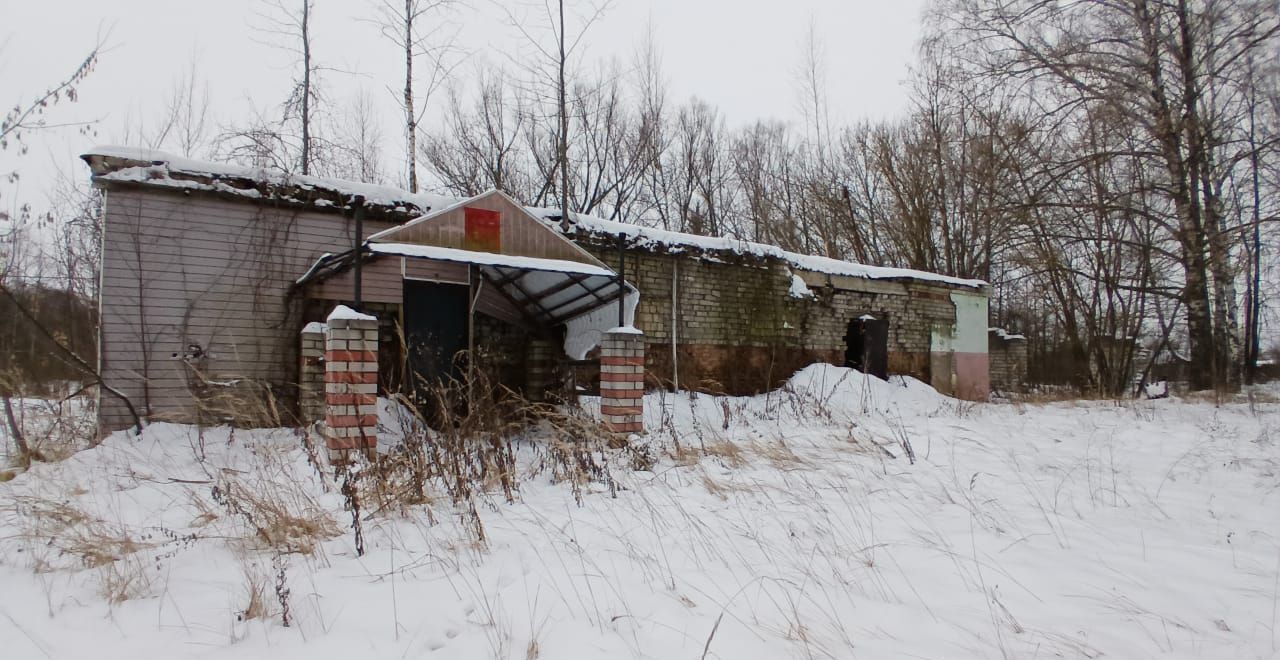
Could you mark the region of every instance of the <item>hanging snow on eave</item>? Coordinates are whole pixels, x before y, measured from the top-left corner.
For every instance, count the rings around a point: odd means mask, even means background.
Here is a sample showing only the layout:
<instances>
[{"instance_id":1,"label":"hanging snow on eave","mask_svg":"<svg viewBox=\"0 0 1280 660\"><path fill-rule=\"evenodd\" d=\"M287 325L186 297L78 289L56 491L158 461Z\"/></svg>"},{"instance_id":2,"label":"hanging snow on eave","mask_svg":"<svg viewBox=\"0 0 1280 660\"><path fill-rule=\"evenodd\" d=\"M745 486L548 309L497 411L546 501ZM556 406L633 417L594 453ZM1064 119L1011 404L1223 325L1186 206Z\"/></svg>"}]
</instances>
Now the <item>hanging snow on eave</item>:
<instances>
[{"instance_id":1,"label":"hanging snow on eave","mask_svg":"<svg viewBox=\"0 0 1280 660\"><path fill-rule=\"evenodd\" d=\"M617 331L619 327L634 328L635 311L640 299L639 292L629 288L623 299L623 321L620 327L618 321L618 307L616 303L603 306L565 322L566 331L564 345L565 354L575 360L585 359L586 355L601 342L605 333Z\"/></svg>"},{"instance_id":2,"label":"hanging snow on eave","mask_svg":"<svg viewBox=\"0 0 1280 660\"><path fill-rule=\"evenodd\" d=\"M807 285L801 276L793 272L791 274L791 282L789 290L789 295L794 298L814 298L815 294Z\"/></svg>"},{"instance_id":3,"label":"hanging snow on eave","mask_svg":"<svg viewBox=\"0 0 1280 660\"><path fill-rule=\"evenodd\" d=\"M661 248L672 254L680 254L686 251L721 253L777 259L796 269L832 275L856 277L866 279L911 280L970 288L983 288L987 283L981 280L959 278L910 269L872 266L830 258L790 252L776 246L725 237L711 237L653 228L599 218L582 214L574 214L569 233L576 228L586 233L613 237L622 233L630 246L643 249ZM555 230L564 232L559 223L561 210L548 208L526 207L527 211Z\"/></svg>"}]
</instances>

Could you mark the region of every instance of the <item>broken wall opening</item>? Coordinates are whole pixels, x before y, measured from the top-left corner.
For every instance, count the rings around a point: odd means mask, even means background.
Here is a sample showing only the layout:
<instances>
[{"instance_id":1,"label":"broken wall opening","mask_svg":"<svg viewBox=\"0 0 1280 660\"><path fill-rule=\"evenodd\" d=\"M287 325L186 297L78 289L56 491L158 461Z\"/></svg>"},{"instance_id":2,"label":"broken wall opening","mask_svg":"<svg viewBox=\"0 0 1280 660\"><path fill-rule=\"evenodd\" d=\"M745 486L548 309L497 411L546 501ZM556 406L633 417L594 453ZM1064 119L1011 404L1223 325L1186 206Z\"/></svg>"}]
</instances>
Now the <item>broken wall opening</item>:
<instances>
[{"instance_id":1,"label":"broken wall opening","mask_svg":"<svg viewBox=\"0 0 1280 660\"><path fill-rule=\"evenodd\" d=\"M887 319L874 317L869 314L849 321L844 339L846 348L845 353L845 365L887 381L889 370L888 347L889 323Z\"/></svg>"}]
</instances>

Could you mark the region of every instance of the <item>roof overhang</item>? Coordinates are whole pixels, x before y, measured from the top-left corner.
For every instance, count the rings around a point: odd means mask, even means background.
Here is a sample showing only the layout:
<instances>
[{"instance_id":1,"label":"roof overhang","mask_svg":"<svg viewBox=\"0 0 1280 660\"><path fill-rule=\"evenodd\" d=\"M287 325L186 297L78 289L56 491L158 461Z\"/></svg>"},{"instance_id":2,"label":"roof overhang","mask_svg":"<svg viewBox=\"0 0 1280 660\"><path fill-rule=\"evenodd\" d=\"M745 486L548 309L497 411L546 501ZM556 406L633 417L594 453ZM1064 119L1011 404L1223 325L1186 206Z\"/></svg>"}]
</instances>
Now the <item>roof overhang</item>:
<instances>
[{"instance_id":1,"label":"roof overhang","mask_svg":"<svg viewBox=\"0 0 1280 660\"><path fill-rule=\"evenodd\" d=\"M400 243L367 242L362 249L365 260L387 256L464 263L476 267L485 285L492 286L517 309L526 320L538 326L550 328L617 302L627 293L638 291L632 284L622 282L615 271L604 266L565 260L509 255L445 247ZM353 261L353 251L323 256L296 282L301 287L348 269Z\"/></svg>"}]
</instances>

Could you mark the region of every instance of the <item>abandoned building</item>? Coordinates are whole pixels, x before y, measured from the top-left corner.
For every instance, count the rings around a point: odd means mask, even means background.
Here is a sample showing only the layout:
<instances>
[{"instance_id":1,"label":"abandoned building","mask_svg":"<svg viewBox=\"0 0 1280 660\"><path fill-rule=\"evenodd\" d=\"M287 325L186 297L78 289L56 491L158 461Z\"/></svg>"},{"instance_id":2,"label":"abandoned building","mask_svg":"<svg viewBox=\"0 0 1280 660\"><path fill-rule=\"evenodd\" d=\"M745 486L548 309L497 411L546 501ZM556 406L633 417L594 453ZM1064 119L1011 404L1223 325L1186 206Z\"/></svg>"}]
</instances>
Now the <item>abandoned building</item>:
<instances>
[{"instance_id":1,"label":"abandoned building","mask_svg":"<svg viewBox=\"0 0 1280 660\"><path fill-rule=\"evenodd\" d=\"M100 364L103 381L128 396L140 413L153 419L251 422L249 400L308 421L339 405L349 425L369 425L374 395L457 374L464 356L535 401L551 392L598 391L605 422L622 431L639 429L641 389L674 388L745 394L772 389L801 367L818 361L851 366L879 376L909 374L961 399L983 400L989 392L987 287L978 281L797 254L762 244L676 233L524 206L497 190L462 200L267 170L200 162L144 150L101 147L83 156L105 197L101 285ZM131 422L119 400L103 396L99 410L103 430L123 428Z\"/></svg>"}]
</instances>

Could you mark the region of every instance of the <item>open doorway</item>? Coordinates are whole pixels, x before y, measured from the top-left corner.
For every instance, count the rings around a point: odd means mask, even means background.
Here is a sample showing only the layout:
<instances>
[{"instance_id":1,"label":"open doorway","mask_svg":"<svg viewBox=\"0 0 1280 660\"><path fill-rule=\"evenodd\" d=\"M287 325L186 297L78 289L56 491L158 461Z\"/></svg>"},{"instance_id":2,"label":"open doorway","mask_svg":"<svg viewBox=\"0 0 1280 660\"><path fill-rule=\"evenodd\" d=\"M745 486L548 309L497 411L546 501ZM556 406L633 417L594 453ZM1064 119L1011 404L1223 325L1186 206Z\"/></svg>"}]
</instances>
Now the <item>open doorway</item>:
<instances>
[{"instance_id":1,"label":"open doorway","mask_svg":"<svg viewBox=\"0 0 1280 660\"><path fill-rule=\"evenodd\" d=\"M846 344L845 365L887 381L888 371L888 353L887 349L888 321L884 319L878 319L869 315L865 315L849 322L844 340Z\"/></svg>"},{"instance_id":2,"label":"open doorway","mask_svg":"<svg viewBox=\"0 0 1280 660\"><path fill-rule=\"evenodd\" d=\"M431 404L432 390L439 386L448 386L459 381L462 376L458 353L466 351L468 344L468 303L469 287L465 285L405 280L403 292L404 333L409 384L413 399L420 404Z\"/></svg>"}]
</instances>

